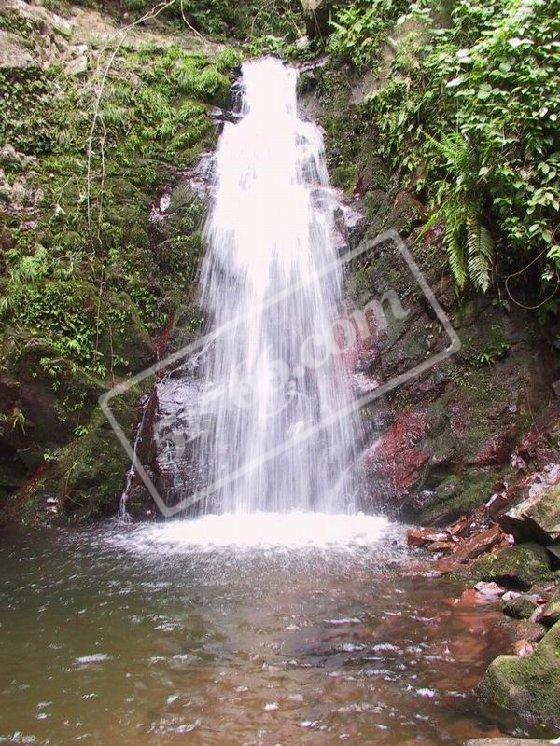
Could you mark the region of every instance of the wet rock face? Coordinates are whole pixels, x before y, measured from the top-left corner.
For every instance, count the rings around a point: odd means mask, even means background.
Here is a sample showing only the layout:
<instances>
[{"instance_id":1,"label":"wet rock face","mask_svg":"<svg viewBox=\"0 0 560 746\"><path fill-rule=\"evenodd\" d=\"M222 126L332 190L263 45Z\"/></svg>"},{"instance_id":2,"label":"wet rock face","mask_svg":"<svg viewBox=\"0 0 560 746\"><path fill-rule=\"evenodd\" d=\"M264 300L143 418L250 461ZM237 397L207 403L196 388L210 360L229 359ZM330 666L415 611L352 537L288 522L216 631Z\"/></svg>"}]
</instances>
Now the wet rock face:
<instances>
[{"instance_id":1,"label":"wet rock face","mask_svg":"<svg viewBox=\"0 0 560 746\"><path fill-rule=\"evenodd\" d=\"M347 69L332 70L329 66L314 71L314 87L303 96L313 116L324 124L330 173L364 217L358 242L367 242L393 228L404 238L419 269L458 334L463 347L451 358L402 382L371 408L383 412L383 426L372 440L368 455L371 494L380 475L388 477L389 487L385 494L386 510L396 508L404 520L429 526L444 526L504 491L511 507L526 494L525 480L549 464L559 463L556 447L560 420L553 384L560 378L560 356L533 315L492 296L464 298L459 306L447 265L442 225L421 236L420 231L426 220L426 207L408 191L400 175L390 173L375 150L375 127L364 120L352 99L355 80ZM408 313L405 319L392 318L388 309L387 324L360 358L360 376L381 386L425 363L449 344L448 336L399 252L385 244L366 250L353 265L347 277L347 291L359 309L393 289Z\"/></svg>"},{"instance_id":2,"label":"wet rock face","mask_svg":"<svg viewBox=\"0 0 560 746\"><path fill-rule=\"evenodd\" d=\"M502 528L520 539L535 539L541 543L552 545L560 541L560 488L558 484L547 489L547 483L538 482L529 490L532 494L501 517L500 522ZM560 466L556 465L549 470L547 476L549 480L560 481Z\"/></svg>"},{"instance_id":3,"label":"wet rock face","mask_svg":"<svg viewBox=\"0 0 560 746\"><path fill-rule=\"evenodd\" d=\"M417 482L419 472L429 460L431 453L426 447L427 422L426 413L421 411L402 413L393 424L372 446L367 454L365 460L367 477L373 486L379 482L388 486L397 502L404 501L410 488Z\"/></svg>"},{"instance_id":4,"label":"wet rock face","mask_svg":"<svg viewBox=\"0 0 560 746\"><path fill-rule=\"evenodd\" d=\"M479 687L479 693L484 700L521 713L529 719L543 723L555 728L560 727L560 665L560 623L557 623L543 638L536 648L534 654L527 657L500 656L489 667Z\"/></svg>"},{"instance_id":5,"label":"wet rock face","mask_svg":"<svg viewBox=\"0 0 560 746\"><path fill-rule=\"evenodd\" d=\"M443 251L440 235L419 242L413 232L408 245L420 270L458 334L463 347L457 354L422 373L414 372L449 345L449 338L410 270L394 246L384 243L366 251L347 279L348 292L357 311L382 300L386 315L370 342L361 349L357 367L363 380L373 382L378 387L399 378L403 381L372 407L383 414L383 425L367 455L368 472L372 494L377 480L383 477L389 484L388 507L397 508L404 519L428 525L443 525L491 499L501 481L508 484L508 498L520 500L521 480L558 458L549 451L560 418L554 412L553 384L560 360L550 349L533 319L522 311L507 311L491 298L475 298L458 313L452 283L434 265L434 252ZM356 204L365 216L362 224L363 246L388 228L396 228L405 239L413 226L423 221L423 207L405 193L371 188ZM385 300L393 293L405 314L396 314Z\"/></svg>"},{"instance_id":6,"label":"wet rock face","mask_svg":"<svg viewBox=\"0 0 560 746\"><path fill-rule=\"evenodd\" d=\"M200 425L198 414L200 399L200 384L189 370L181 366L167 372L155 385L149 397L148 407L139 440L138 455L153 484L164 503L171 508L186 499L203 486L197 465L193 458L193 451L196 446ZM135 478L132 485L131 498L127 503L127 509L134 517L143 518L147 505L154 511L158 510L152 503L139 479ZM199 506L194 506L195 513Z\"/></svg>"},{"instance_id":7,"label":"wet rock face","mask_svg":"<svg viewBox=\"0 0 560 746\"><path fill-rule=\"evenodd\" d=\"M372 480L380 473L389 472L393 483L393 500L405 519L424 524L445 524L490 499L501 482L507 483L508 498L515 502L527 493L532 474L546 466L551 470L559 458L550 452L550 444L557 441L556 427L559 420L552 390L550 370L559 365L554 354L549 361L545 342L533 326L533 321L521 314L508 314L485 301L476 301L462 318L451 317L463 346L459 353L423 374L413 375L388 394L383 403L387 427L376 447ZM443 349L448 342L439 322L433 319L394 256L387 251L373 258L371 271L361 279L363 296L368 292L378 298L392 285L409 313L405 321L393 320L378 335L363 372L381 385L407 373ZM432 280L433 271L428 264L421 267L444 308L451 308L445 286ZM555 541L556 510L549 503L546 519L549 544ZM508 347L508 354L486 363L485 349ZM541 503L540 520L544 520L545 503ZM537 423L528 432L527 424L531 419ZM421 248L417 261L422 262ZM528 532L523 539L532 539Z\"/></svg>"}]
</instances>

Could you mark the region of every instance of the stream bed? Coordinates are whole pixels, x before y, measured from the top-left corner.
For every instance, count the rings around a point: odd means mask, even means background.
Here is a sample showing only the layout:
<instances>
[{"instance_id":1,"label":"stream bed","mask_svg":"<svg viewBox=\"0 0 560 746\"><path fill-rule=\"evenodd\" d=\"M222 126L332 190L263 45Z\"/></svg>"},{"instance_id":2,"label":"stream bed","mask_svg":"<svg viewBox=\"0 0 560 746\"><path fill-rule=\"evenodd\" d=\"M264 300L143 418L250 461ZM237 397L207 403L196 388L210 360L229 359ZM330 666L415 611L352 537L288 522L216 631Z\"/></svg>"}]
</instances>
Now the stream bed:
<instances>
[{"instance_id":1,"label":"stream bed","mask_svg":"<svg viewBox=\"0 0 560 746\"><path fill-rule=\"evenodd\" d=\"M466 606L454 601L463 591L458 583L407 574L410 557L404 543L404 529L380 518L294 514L287 516L259 514L252 516L208 516L197 521L131 526L112 522L90 529L0 533L0 637L0 742L44 743L158 744L186 742L199 744L407 744L461 744L466 738L528 733L522 724L480 707L472 692L489 661L512 644L512 623L493 606Z\"/></svg>"}]
</instances>

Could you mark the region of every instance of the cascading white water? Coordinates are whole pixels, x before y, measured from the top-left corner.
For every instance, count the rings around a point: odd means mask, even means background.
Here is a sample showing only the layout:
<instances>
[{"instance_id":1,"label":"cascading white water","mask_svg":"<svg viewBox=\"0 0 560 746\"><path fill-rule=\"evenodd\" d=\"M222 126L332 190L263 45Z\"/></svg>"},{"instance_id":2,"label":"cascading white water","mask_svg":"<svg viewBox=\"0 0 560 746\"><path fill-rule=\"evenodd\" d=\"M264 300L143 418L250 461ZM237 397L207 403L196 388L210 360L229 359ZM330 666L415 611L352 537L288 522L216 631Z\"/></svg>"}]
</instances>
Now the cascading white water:
<instances>
[{"instance_id":1,"label":"cascading white water","mask_svg":"<svg viewBox=\"0 0 560 746\"><path fill-rule=\"evenodd\" d=\"M238 512L308 510L331 513L352 513L356 510L354 489L346 475L354 460L358 425L356 415L335 416L351 403L351 389L343 355L337 350L335 329L342 302L342 271L338 266L333 213L335 202L329 187L322 135L317 126L297 116L297 71L272 58L245 63L242 71L240 120L224 126L215 158L216 192L204 234L208 247L202 270L202 302L209 332L215 335L202 362L204 431L197 446L197 456L214 494L206 506L206 512Z\"/></svg>"}]
</instances>

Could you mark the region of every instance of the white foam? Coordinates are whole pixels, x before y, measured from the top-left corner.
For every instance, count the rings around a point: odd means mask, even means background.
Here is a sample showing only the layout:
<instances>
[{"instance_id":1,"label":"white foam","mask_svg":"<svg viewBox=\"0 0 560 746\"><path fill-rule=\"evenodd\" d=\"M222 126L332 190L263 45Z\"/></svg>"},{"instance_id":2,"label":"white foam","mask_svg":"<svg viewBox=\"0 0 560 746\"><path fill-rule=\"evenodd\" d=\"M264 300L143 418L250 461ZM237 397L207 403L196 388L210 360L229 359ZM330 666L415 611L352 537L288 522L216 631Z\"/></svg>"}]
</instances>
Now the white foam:
<instances>
[{"instance_id":1,"label":"white foam","mask_svg":"<svg viewBox=\"0 0 560 746\"><path fill-rule=\"evenodd\" d=\"M155 549L185 550L196 549L210 551L216 548L234 547L240 549L264 548L349 547L365 547L377 543L385 533L389 521L384 517L361 514L348 515L302 512L295 511L287 514L259 512L251 514L235 514L209 515L196 519L144 525L132 529L130 533L119 535L132 549Z\"/></svg>"}]
</instances>

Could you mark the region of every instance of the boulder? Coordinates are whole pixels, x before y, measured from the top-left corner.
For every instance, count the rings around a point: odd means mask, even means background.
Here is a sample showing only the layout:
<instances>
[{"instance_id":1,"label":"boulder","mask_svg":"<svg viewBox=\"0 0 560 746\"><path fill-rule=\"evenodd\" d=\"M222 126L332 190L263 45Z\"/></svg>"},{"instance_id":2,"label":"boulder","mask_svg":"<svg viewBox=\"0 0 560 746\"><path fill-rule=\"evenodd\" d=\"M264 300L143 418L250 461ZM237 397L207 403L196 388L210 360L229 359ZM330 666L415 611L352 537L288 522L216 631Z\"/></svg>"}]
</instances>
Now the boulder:
<instances>
[{"instance_id":1,"label":"boulder","mask_svg":"<svg viewBox=\"0 0 560 746\"><path fill-rule=\"evenodd\" d=\"M498 526L493 526L488 529L479 533L476 533L467 540L458 550L455 556L458 562L465 563L475 558L488 551L498 543L502 537L502 532Z\"/></svg>"},{"instance_id":2,"label":"boulder","mask_svg":"<svg viewBox=\"0 0 560 746\"><path fill-rule=\"evenodd\" d=\"M307 35L310 38L327 35L330 30L330 26L329 22L332 9L337 3L337 0L300 0L303 8Z\"/></svg>"},{"instance_id":3,"label":"boulder","mask_svg":"<svg viewBox=\"0 0 560 746\"><path fill-rule=\"evenodd\" d=\"M514 594L514 597L505 598L508 594L503 599L503 605L502 609L505 614L516 619L529 619L538 607L538 596L533 594Z\"/></svg>"},{"instance_id":4,"label":"boulder","mask_svg":"<svg viewBox=\"0 0 560 746\"><path fill-rule=\"evenodd\" d=\"M507 532L512 534L521 541L535 541L544 545L554 544L560 540L560 485L557 485L543 492L537 491L521 503L504 514L499 521L502 528Z\"/></svg>"},{"instance_id":5,"label":"boulder","mask_svg":"<svg viewBox=\"0 0 560 746\"><path fill-rule=\"evenodd\" d=\"M536 618L538 622L547 626L551 626L559 622L560 622L560 588L557 588L555 592L546 605L541 610Z\"/></svg>"},{"instance_id":6,"label":"boulder","mask_svg":"<svg viewBox=\"0 0 560 746\"><path fill-rule=\"evenodd\" d=\"M560 623L557 623L543 638L532 655L525 657L501 656L494 660L486 672L478 688L478 692L482 699L506 709L514 711L526 718L556 728L560 728Z\"/></svg>"},{"instance_id":7,"label":"boulder","mask_svg":"<svg viewBox=\"0 0 560 746\"><path fill-rule=\"evenodd\" d=\"M424 547L434 543L440 543L444 542L449 538L447 532L432 528L412 528L407 533L407 542L409 547Z\"/></svg>"},{"instance_id":8,"label":"boulder","mask_svg":"<svg viewBox=\"0 0 560 746\"><path fill-rule=\"evenodd\" d=\"M37 62L33 58L20 37L5 30L0 28L0 69L18 69L37 66Z\"/></svg>"},{"instance_id":9,"label":"boulder","mask_svg":"<svg viewBox=\"0 0 560 746\"><path fill-rule=\"evenodd\" d=\"M537 643L543 638L547 630L542 625L528 619L519 621L515 626L515 630L514 631L516 642L523 641L531 643Z\"/></svg>"},{"instance_id":10,"label":"boulder","mask_svg":"<svg viewBox=\"0 0 560 746\"><path fill-rule=\"evenodd\" d=\"M528 589L540 580L550 579L551 575L549 560L549 555L546 549L535 543L528 543L504 548L479 558L470 565L469 570L473 577L479 580L494 581L500 584Z\"/></svg>"}]
</instances>

